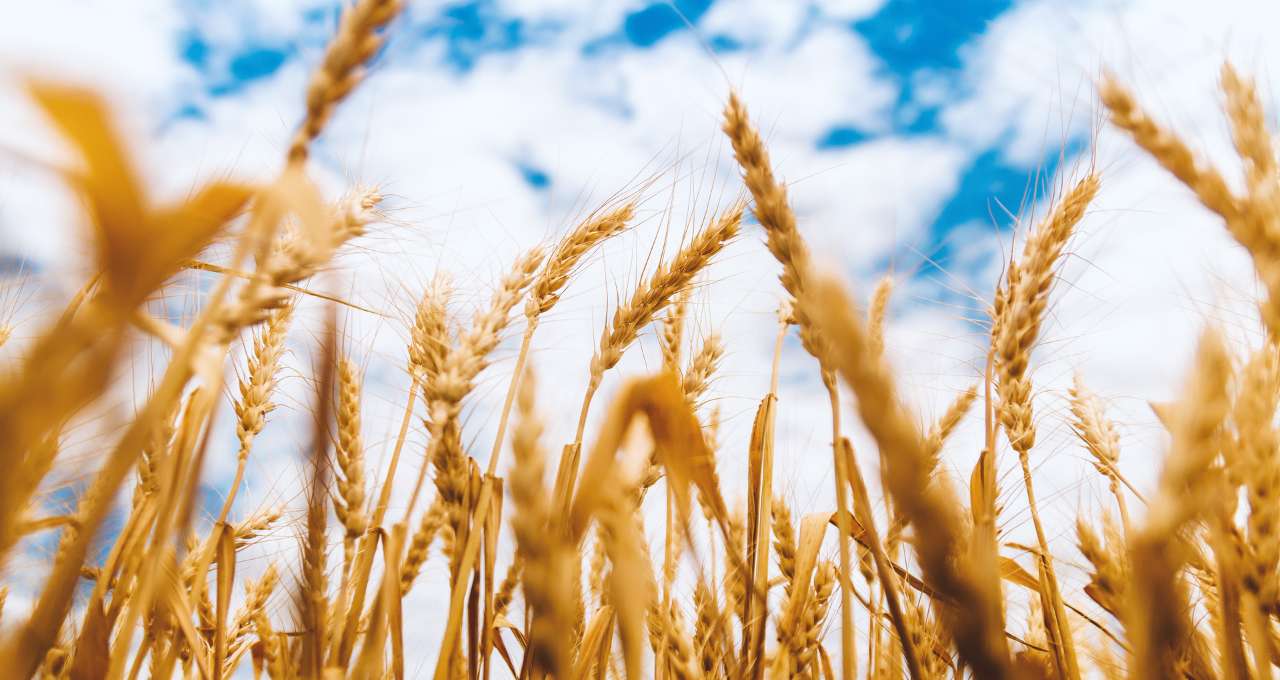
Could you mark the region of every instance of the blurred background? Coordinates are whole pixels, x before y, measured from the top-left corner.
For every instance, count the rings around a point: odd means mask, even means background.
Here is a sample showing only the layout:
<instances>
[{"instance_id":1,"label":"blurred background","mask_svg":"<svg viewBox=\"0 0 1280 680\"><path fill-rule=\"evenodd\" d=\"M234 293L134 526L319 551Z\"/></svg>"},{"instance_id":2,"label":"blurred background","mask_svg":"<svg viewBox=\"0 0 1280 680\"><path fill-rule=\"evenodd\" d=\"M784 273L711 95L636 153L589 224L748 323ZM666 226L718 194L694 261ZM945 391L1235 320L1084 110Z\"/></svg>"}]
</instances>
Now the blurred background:
<instances>
[{"instance_id":1,"label":"blurred background","mask_svg":"<svg viewBox=\"0 0 1280 680\"><path fill-rule=\"evenodd\" d=\"M313 152L310 170L334 197L356 185L379 186L387 219L315 284L362 308L343 311L344 347L367 371L366 437L381 456L403 408L406 322L425 283L442 271L453 279L460 318L482 304L517 252L561 234L591 210L625 193L646 196L636 226L583 269L534 342L552 441L569 441L590 355L610 307L712 212L743 193L719 123L728 92L738 90L770 146L776 170L788 183L801 230L825 264L839 268L864 295L885 274L894 278L887 349L925 423L959 391L981 380L986 344L986 309L1009 252L1051 199L1092 166L1102 175L1102 192L1071 246L1033 366L1041 431L1037 467L1046 520L1067 552L1075 514L1105 492L1065 423L1065 390L1075 372L1106 399L1122 431L1122 467L1130 479L1151 482L1164 440L1146 402L1172 397L1201 327L1212 319L1240 337L1257 336L1252 272L1243 253L1182 187L1109 129L1093 94L1095 81L1108 70L1133 89L1145 106L1238 181L1220 104L1218 69L1227 58L1257 79L1265 102L1273 105L1280 45L1270 45L1280 6L1262 1L807 0L473 0L462 2L407 1L365 83L339 111ZM80 209L53 170L66 153L24 97L23 80L40 77L88 84L107 97L157 198L177 197L212 175L262 180L276 173L303 107L303 88L337 22L342 3L316 0L49 0L0 8L0 313L14 333L0 360L18 351L54 302L67 297L87 276ZM752 222L693 292L691 337L720 332L729 351L705 409L720 411L720 453L727 489L740 488L754 406L766 391L780 288L758 226ZM779 484L783 496L802 511L831 505L829 414L814 363L792 337L785 346L779 418ZM304 326L291 336L291 367L235 508L242 515L266 503L299 510L311 338ZM486 456L515 349L505 345L468 407L467 427L477 456ZM69 503L117 421L108 409L68 435L79 456L48 503ZM964 480L978 452L980 418L975 411L948 449L947 466ZM205 492L216 509L236 462L226 409L223 455L211 455ZM188 317L208 276L178 280L158 303L174 319ZM430 613L443 599L443 562L432 562L410 601ZM606 400L618 377L655 367L660 357L649 337L614 372L602 393ZM1028 529L1016 476L1005 475L1005 525L1015 535ZM144 354L114 408L129 409L155 372ZM258 548L265 559L295 550L294 535L287 529ZM435 639L434 623L424 615L418 642ZM42 560L52 545L32 545L27 559ZM425 435L417 422L410 446L420 453ZM853 424L854 441L872 450Z\"/></svg>"}]
</instances>

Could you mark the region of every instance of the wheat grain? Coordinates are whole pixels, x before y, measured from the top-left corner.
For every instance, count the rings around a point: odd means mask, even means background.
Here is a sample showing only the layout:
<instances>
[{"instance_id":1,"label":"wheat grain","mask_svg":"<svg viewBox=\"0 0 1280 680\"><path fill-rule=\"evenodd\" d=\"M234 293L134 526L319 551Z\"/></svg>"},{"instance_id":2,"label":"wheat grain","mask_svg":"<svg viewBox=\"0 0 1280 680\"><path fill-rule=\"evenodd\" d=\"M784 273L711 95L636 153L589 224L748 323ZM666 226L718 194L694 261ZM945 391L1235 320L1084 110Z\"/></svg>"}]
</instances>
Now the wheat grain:
<instances>
[{"instance_id":1,"label":"wheat grain","mask_svg":"<svg viewBox=\"0 0 1280 680\"><path fill-rule=\"evenodd\" d=\"M774 549L777 554L778 567L784 580L784 593L787 598L791 596L794 585L795 569L795 556L796 548L794 527L792 523L790 510L781 498L774 498L771 508L772 517L771 528L774 535Z\"/></svg>"},{"instance_id":2,"label":"wheat grain","mask_svg":"<svg viewBox=\"0 0 1280 680\"><path fill-rule=\"evenodd\" d=\"M699 350L691 359L688 365L683 372L682 389L687 400L691 403L697 403L705 394L709 388L711 380L724 354L724 346L718 334L712 333L705 337Z\"/></svg>"},{"instance_id":3,"label":"wheat grain","mask_svg":"<svg viewBox=\"0 0 1280 680\"><path fill-rule=\"evenodd\" d=\"M662 322L662 332L659 337L664 366L670 370L679 372L681 362L684 324L691 292L691 288L685 288L677 294L676 299L670 304L666 315Z\"/></svg>"},{"instance_id":4,"label":"wheat grain","mask_svg":"<svg viewBox=\"0 0 1280 680\"><path fill-rule=\"evenodd\" d=\"M338 403L335 411L337 423L337 438L335 452L338 474L336 478L337 492L334 498L334 509L340 523L344 524L348 546L366 530L367 519L364 513L365 494L364 449L361 432L361 381L354 363L348 357L341 357L337 366L338 384ZM349 554L346 561L351 562Z\"/></svg>"},{"instance_id":5,"label":"wheat grain","mask_svg":"<svg viewBox=\"0 0 1280 680\"><path fill-rule=\"evenodd\" d=\"M428 557L431 544L442 528L445 517L445 510L443 504L437 501L432 503L424 513L420 522L412 537L411 542L400 569L402 593L407 594L420 572Z\"/></svg>"}]
</instances>

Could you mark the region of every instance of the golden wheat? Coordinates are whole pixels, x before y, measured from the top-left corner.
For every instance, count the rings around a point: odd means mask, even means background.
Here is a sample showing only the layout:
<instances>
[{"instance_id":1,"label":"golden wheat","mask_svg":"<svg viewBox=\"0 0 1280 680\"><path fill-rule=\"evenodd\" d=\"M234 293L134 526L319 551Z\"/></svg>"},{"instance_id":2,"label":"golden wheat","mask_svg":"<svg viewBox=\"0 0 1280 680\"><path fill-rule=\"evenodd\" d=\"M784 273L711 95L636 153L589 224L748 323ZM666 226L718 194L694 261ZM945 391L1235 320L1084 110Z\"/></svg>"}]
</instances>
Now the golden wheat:
<instances>
[{"instance_id":1,"label":"golden wheat","mask_svg":"<svg viewBox=\"0 0 1280 680\"><path fill-rule=\"evenodd\" d=\"M1171 442L1149 499L1122 474L1120 429L1077 375L1058 408L1118 512L1083 512L1074 527L1080 560L1053 553L1034 490L1032 456L1050 455L1036 430L1057 412L1033 392L1032 369L1062 257L1103 181L1092 170L1053 201L994 290L987 370L926 429L920 425L891 366L886 330L894 278L883 276L863 307L838 279L819 270L762 138L737 93L730 94L722 122L782 285L769 387L760 400L745 451L722 442L719 408L705 408L732 339L711 331L689 342L691 288L741 231L745 202L725 204L610 311L586 366L587 388L554 477L548 480L547 424L530 363L538 321L551 312L590 253L631 226L646 197L637 192L598 208L550 246L525 250L469 320L457 316L446 272L433 275L413 312L405 361L409 385L398 432L385 444L365 431L362 360L339 347L335 300L304 287L383 217L379 190L357 187L335 202L326 201L305 168L310 145L355 86L402 4L396 0L361 0L348 8L305 92L305 111L278 176L257 186L212 182L175 205L160 205L143 184L103 102L85 91L36 82L29 93L84 167L67 177L89 210L89 245L97 271L54 320L17 349L0 382L0 453L10 464L0 483L0 558L11 569L30 538L56 534L48 575L31 592L17 580L0 587L0 664L11 677L123 679L140 677L403 678L410 672L406 636L430 618L444 629L431 648L435 680L515 678L886 679L1264 678L1274 675L1280 614L1280 428L1280 210L1275 202L1280 170L1258 87L1228 65L1222 72L1225 112L1245 181L1238 191L1108 77L1099 92L1115 124L1191 190L1250 254L1262 289L1263 342L1237 351L1213 326L1204 331L1185 389L1160 415ZM324 329L316 345L303 491L294 512L272 504L243 513L236 501L280 397L290 325L308 297L325 301ZM811 356L830 411L834 507L789 507L773 477L783 344L792 325ZM105 401L135 349L156 347L168 360L70 508L51 514L41 501L67 459L67 435ZM484 465L472 453L471 404L511 324L523 317L524 330ZM586 428L594 393L646 330L656 324L660 369L622 382L597 428ZM1015 455L1037 541L1026 547L1002 535L998 456ZM184 327L147 311L169 281L191 267L219 277ZM942 472L949 440L980 399L986 428L965 498ZM427 437L401 518L388 519L402 453L419 418ZM222 455L234 456L236 473L212 522L201 522L204 467ZM424 588L437 542L448 608L424 613L409 598ZM258 549L296 515L297 556L262 560ZM747 464L746 487L729 488L717 467L730 456ZM234 446L214 435L223 396L229 397ZM846 410L871 436L865 451L854 452ZM243 368L227 371L236 341L246 346ZM124 513L113 534L103 530L116 507ZM644 526L655 509L666 519L658 529ZM1023 568L1015 550L1031 555L1037 568ZM0 319L0 346L15 330ZM20 592L29 609L4 606Z\"/></svg>"}]
</instances>

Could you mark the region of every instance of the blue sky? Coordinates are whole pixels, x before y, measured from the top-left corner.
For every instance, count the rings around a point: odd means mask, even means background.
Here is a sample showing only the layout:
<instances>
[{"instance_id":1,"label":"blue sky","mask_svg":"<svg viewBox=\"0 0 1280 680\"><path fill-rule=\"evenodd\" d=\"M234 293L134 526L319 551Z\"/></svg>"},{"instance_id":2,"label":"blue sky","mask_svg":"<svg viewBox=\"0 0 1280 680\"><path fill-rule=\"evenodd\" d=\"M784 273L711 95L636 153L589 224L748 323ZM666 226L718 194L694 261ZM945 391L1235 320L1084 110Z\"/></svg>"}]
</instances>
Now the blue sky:
<instances>
[{"instance_id":1,"label":"blue sky","mask_svg":"<svg viewBox=\"0 0 1280 680\"><path fill-rule=\"evenodd\" d=\"M718 4L709 0L625 4L610 21L575 27L574 15L542 16L522 14L494 0L416 4L392 30L379 62L421 59L463 81L486 60L554 46L573 50L581 62L609 64L621 53L652 50L665 42L696 36L709 52L702 61L710 63L717 54L762 52L762 40L704 25L703 19ZM835 27L870 50L874 74L895 90L893 100L877 121L847 120L837 108L830 120L810 141L817 152L833 152L887 138L936 138L948 135L939 117L942 99L964 98L969 92L964 76L965 56L995 20L1015 6L1012 1L998 0L944 4L912 0L892 0L871 10L844 16L817 3L807 3L795 28L781 40L784 50L797 50L818 27ZM256 30L251 3L186 2L181 5L182 26L174 37L173 56L189 67L194 77L182 84L170 106L170 117L206 120L210 101L232 99L272 78L293 62L315 60L337 18L339 2L301 7L291 31ZM1003 138L968 153L953 189L934 210L926 237L912 245L943 267L949 263L948 233L968 223L1008 226L1007 211L1018 212L1053 173L1064 149L1055 145L1038 157L1009 159L1003 151ZM510 163L531 190L546 191L558 181L547 161L512 151ZM630 114L624 98L605 110L625 126ZM1066 141L1067 156L1082 150L1079 128ZM231 24L244 29L224 36L206 26ZM926 80L929 94L918 92Z\"/></svg>"}]
</instances>

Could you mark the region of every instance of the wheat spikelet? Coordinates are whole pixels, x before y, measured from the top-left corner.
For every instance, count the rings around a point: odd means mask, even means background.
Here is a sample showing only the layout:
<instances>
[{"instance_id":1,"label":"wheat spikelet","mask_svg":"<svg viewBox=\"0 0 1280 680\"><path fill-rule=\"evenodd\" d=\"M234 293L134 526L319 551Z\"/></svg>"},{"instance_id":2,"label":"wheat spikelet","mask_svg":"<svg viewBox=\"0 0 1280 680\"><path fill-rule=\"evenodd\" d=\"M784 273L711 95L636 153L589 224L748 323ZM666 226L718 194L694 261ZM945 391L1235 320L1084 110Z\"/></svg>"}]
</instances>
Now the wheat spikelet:
<instances>
[{"instance_id":1,"label":"wheat spikelet","mask_svg":"<svg viewBox=\"0 0 1280 680\"><path fill-rule=\"evenodd\" d=\"M726 567L723 579L723 588L726 594L728 607L738 619L740 623L746 624L746 614L745 610L747 598L746 574L731 561ZM726 550L733 550L744 554L746 546L746 533L741 513L731 514L729 519L730 535L730 540L726 546Z\"/></svg>"},{"instance_id":2,"label":"wheat spikelet","mask_svg":"<svg viewBox=\"0 0 1280 680\"><path fill-rule=\"evenodd\" d=\"M794 585L796 545L795 533L791 512L782 498L774 498L771 508L772 517L771 528L774 535L774 548L777 555L778 567L784 579L784 592L786 597L790 599Z\"/></svg>"},{"instance_id":3,"label":"wheat spikelet","mask_svg":"<svg viewBox=\"0 0 1280 680\"><path fill-rule=\"evenodd\" d=\"M238 457L241 461L248 457L253 438L261 431L265 424L265 417L275 406L269 401L276 387L279 361L284 351L284 341L292 316L293 306L286 304L275 310L269 320L265 331L255 337L253 350L248 367L248 379L239 381L240 398L235 405L237 420L236 434L239 444Z\"/></svg>"},{"instance_id":4,"label":"wheat spikelet","mask_svg":"<svg viewBox=\"0 0 1280 680\"><path fill-rule=\"evenodd\" d=\"M786 187L775 178L769 155L762 139L748 117L745 107L735 93L731 92L724 112L722 129L729 138L742 173L744 183L751 194L754 202L753 213L766 232L766 246L783 267L779 279L783 287L790 295L793 302L801 297L805 286L804 279L810 267L810 256L808 248L798 230L795 217L789 204ZM798 325L801 342L806 350L817 359L825 356L821 338L808 318L808 314L800 305L789 305L791 314L786 315L788 322Z\"/></svg>"},{"instance_id":5,"label":"wheat spikelet","mask_svg":"<svg viewBox=\"0 0 1280 680\"><path fill-rule=\"evenodd\" d=\"M566 589L568 596L567 610L571 613L572 625L570 629L571 639L575 641L573 651L576 656L578 650L578 646L583 637L587 623L587 604L586 595L582 586L583 574L583 562L581 553L582 543L578 543L572 545L571 557L566 559L567 573L565 577L569 583ZM567 554L571 552L566 545L561 551Z\"/></svg>"},{"instance_id":6,"label":"wheat spikelet","mask_svg":"<svg viewBox=\"0 0 1280 680\"><path fill-rule=\"evenodd\" d=\"M1087 389L1078 373L1074 378L1069 394L1075 432L1092 456L1095 469L1115 487L1118 483L1119 439L1113 424L1106 416L1104 408L1096 396Z\"/></svg>"},{"instance_id":7,"label":"wheat spikelet","mask_svg":"<svg viewBox=\"0 0 1280 680\"><path fill-rule=\"evenodd\" d=\"M684 324L691 292L691 288L685 288L678 293L675 300L671 303L662 324L662 332L659 337L664 366L673 371L679 371L681 361Z\"/></svg>"},{"instance_id":8,"label":"wheat spikelet","mask_svg":"<svg viewBox=\"0 0 1280 680\"><path fill-rule=\"evenodd\" d=\"M488 365L488 356L501 340L502 333L510 319L510 313L531 283L543 256L541 248L534 248L521 255L512 271L504 277L492 296L488 307L477 312L470 327L446 353L437 376L424 382L423 389L429 409L428 430L432 437L428 459L436 471L435 485L446 512L446 522L456 537L465 536L466 511L464 497L467 483L466 456L462 449L458 419L465 396L471 392L478 374ZM427 468L423 465L408 506L412 509ZM460 555L455 554L455 568Z\"/></svg>"},{"instance_id":9,"label":"wheat spikelet","mask_svg":"<svg viewBox=\"0 0 1280 680\"><path fill-rule=\"evenodd\" d=\"M1091 173L1080 181L1052 210L1050 214L1027 239L1021 259L1011 268L1003 297L997 300L992 342L995 352L999 392L1001 401L999 413L1011 444L1020 455L1025 455L1034 444L1035 432L1031 411L1030 382L1026 374L1030 353L1038 338L1054 274L1054 267L1073 231L1098 190L1100 180Z\"/></svg>"},{"instance_id":10,"label":"wheat spikelet","mask_svg":"<svg viewBox=\"0 0 1280 680\"><path fill-rule=\"evenodd\" d=\"M1101 401L1086 388L1081 377L1077 374L1069 391L1073 430L1092 456L1094 468L1108 481L1110 490L1117 503L1121 516L1122 525L1126 527L1131 525L1124 492L1120 487L1124 480L1119 471L1120 443L1114 424L1107 416Z\"/></svg>"},{"instance_id":11,"label":"wheat spikelet","mask_svg":"<svg viewBox=\"0 0 1280 680\"><path fill-rule=\"evenodd\" d=\"M695 405L705 394L710 385L711 380L724 354L724 346L718 333L712 333L705 337L699 350L691 359L688 365L683 372L682 389L687 400Z\"/></svg>"},{"instance_id":12,"label":"wheat spikelet","mask_svg":"<svg viewBox=\"0 0 1280 680\"><path fill-rule=\"evenodd\" d=\"M278 506L269 506L260 509L244 520L234 525L231 530L235 547L238 550L248 546L259 540L265 534L271 531L276 523L283 517L284 511Z\"/></svg>"},{"instance_id":13,"label":"wheat spikelet","mask_svg":"<svg viewBox=\"0 0 1280 680\"><path fill-rule=\"evenodd\" d=\"M601 243L625 230L634 216L635 204L628 202L621 207L608 213L593 215L583 222L561 241L553 251L532 287L531 294L525 308L525 317L534 318L549 311L558 301L562 290L568 282L570 276L585 255Z\"/></svg>"},{"instance_id":14,"label":"wheat spikelet","mask_svg":"<svg viewBox=\"0 0 1280 680\"><path fill-rule=\"evenodd\" d=\"M416 309L408 351L410 372L426 384L438 380L453 342L449 329L447 307L451 294L451 288L448 278L438 274L428 285L420 299ZM435 394L435 387L426 387L426 394Z\"/></svg>"},{"instance_id":15,"label":"wheat spikelet","mask_svg":"<svg viewBox=\"0 0 1280 680\"><path fill-rule=\"evenodd\" d=\"M820 564L814 573L812 587L801 627L796 636L792 652L796 673L804 677L811 674L809 668L821 643L820 633L827 616L827 612L833 590L838 579L838 571L834 564L828 561Z\"/></svg>"},{"instance_id":16,"label":"wheat spikelet","mask_svg":"<svg viewBox=\"0 0 1280 680\"><path fill-rule=\"evenodd\" d=\"M502 278L487 307L476 314L469 329L460 338L456 347L450 350L444 363L441 381L435 388L439 391L429 396L457 404L466 393L470 392L475 377L487 366L488 356L500 341L504 330L509 322L511 310L518 304L525 291L533 281L544 255L542 247L535 247L520 255L513 265L512 271Z\"/></svg>"},{"instance_id":17,"label":"wheat spikelet","mask_svg":"<svg viewBox=\"0 0 1280 680\"><path fill-rule=\"evenodd\" d=\"M693 663L693 647L678 610L672 606L655 605L647 611L647 623L650 643L655 655L664 665L665 672L678 680L692 680L698 676Z\"/></svg>"},{"instance_id":18,"label":"wheat spikelet","mask_svg":"<svg viewBox=\"0 0 1280 680\"><path fill-rule=\"evenodd\" d=\"M255 336L253 351L248 363L248 379L239 380L240 399L234 405L237 421L236 432L238 443L236 472L231 485L231 489L224 501L218 517L218 522L226 522L244 477L253 441L265 425L265 417L276 407L271 401L277 386L277 374L293 312L293 303L285 303L272 312L263 331ZM170 423L154 435L162 439L153 441L150 448L154 451L164 450L171 435L164 431L173 427ZM201 554L205 556L212 555L213 547L209 546ZM157 483L148 493L159 493L160 489ZM143 461L149 457L144 450Z\"/></svg>"},{"instance_id":19,"label":"wheat spikelet","mask_svg":"<svg viewBox=\"0 0 1280 680\"><path fill-rule=\"evenodd\" d=\"M859 543L857 546L856 555L858 562L859 573L868 585L874 585L876 578L873 556L868 548Z\"/></svg>"},{"instance_id":20,"label":"wheat spikelet","mask_svg":"<svg viewBox=\"0 0 1280 680\"><path fill-rule=\"evenodd\" d=\"M313 411L315 420L311 436L310 469L305 489L306 511L303 528L305 532L300 538L301 577L293 595L295 615L303 631L297 642L301 675L318 675L324 667L325 637L329 630L329 618L333 611L328 595L327 553L328 499L330 492L331 466L328 452L337 362L336 339L336 320L331 314L326 320L321 343Z\"/></svg>"},{"instance_id":21,"label":"wheat spikelet","mask_svg":"<svg viewBox=\"0 0 1280 680\"><path fill-rule=\"evenodd\" d=\"M1232 406L1231 420L1235 426L1235 446L1224 447L1224 456L1231 490L1243 482L1249 502L1249 512L1247 521L1249 550L1244 562L1242 584L1266 611L1276 608L1277 588L1276 564L1280 557L1280 542L1276 524L1280 519L1280 513L1275 506L1274 497L1280 485L1280 463L1277 459L1277 448L1280 444L1273 422L1280 400L1280 376L1275 347L1269 343L1253 354L1242 370L1239 391ZM1229 518L1231 509L1223 509Z\"/></svg>"},{"instance_id":22,"label":"wheat spikelet","mask_svg":"<svg viewBox=\"0 0 1280 680\"><path fill-rule=\"evenodd\" d=\"M928 472L931 476L936 473L940 453L946 441L958 426L972 406L977 396L977 386L971 386L955 397L944 412L931 427L925 439Z\"/></svg>"},{"instance_id":23,"label":"wheat spikelet","mask_svg":"<svg viewBox=\"0 0 1280 680\"><path fill-rule=\"evenodd\" d=\"M1085 593L1107 612L1118 618L1124 616L1125 589L1128 582L1127 567L1122 538L1117 535L1109 517L1104 514L1105 541L1082 517L1077 520L1077 544L1081 553L1092 566L1089 584L1085 586Z\"/></svg>"},{"instance_id":24,"label":"wheat spikelet","mask_svg":"<svg viewBox=\"0 0 1280 680\"><path fill-rule=\"evenodd\" d=\"M736 93L731 92L723 116L723 130L730 140L745 183L754 201L753 213L765 230L769 250L784 267L780 277L783 287L794 298L799 298L803 290L803 278L809 266L809 251L798 232L795 218L788 203L786 189L774 176L768 152L759 134L750 121L745 108ZM803 327L804 310L796 308L797 322Z\"/></svg>"},{"instance_id":25,"label":"wheat spikelet","mask_svg":"<svg viewBox=\"0 0 1280 680\"><path fill-rule=\"evenodd\" d=\"M1027 614L1027 629L1024 638L1028 644L1028 649L1020 650L1015 656L1015 668L1027 677L1049 678L1054 676L1054 663L1051 655L1040 650L1051 647L1050 637L1045 625L1045 617L1040 601L1034 598L1029 604Z\"/></svg>"},{"instance_id":26,"label":"wheat spikelet","mask_svg":"<svg viewBox=\"0 0 1280 680\"><path fill-rule=\"evenodd\" d=\"M921 657L922 677L947 678L947 672L955 665L949 650L949 642L945 630L941 629L935 619L926 608L924 602L913 598L908 603L908 614L915 646L922 650ZM1040 677L1047 678L1052 676L1046 674L1038 676L1027 675L1022 677Z\"/></svg>"},{"instance_id":27,"label":"wheat spikelet","mask_svg":"<svg viewBox=\"0 0 1280 680\"><path fill-rule=\"evenodd\" d=\"M372 58L383 43L377 32L392 20L401 11L401 0L361 0L343 12L337 33L328 44L322 64L312 75L306 91L306 115L289 148L288 155L290 162L306 161L309 143L318 136L332 114L333 108L350 94L363 78L362 65Z\"/></svg>"},{"instance_id":28,"label":"wheat spikelet","mask_svg":"<svg viewBox=\"0 0 1280 680\"><path fill-rule=\"evenodd\" d=\"M232 642L229 648L228 657L238 657L249 643L249 636L253 631L257 617L264 616L267 602L278 583L279 577L275 565L271 563L256 582L248 582L245 586L245 602L235 617L230 638ZM224 672L230 673L235 668L227 668Z\"/></svg>"},{"instance_id":29,"label":"wheat spikelet","mask_svg":"<svg viewBox=\"0 0 1280 680\"><path fill-rule=\"evenodd\" d=\"M1031 352L1038 339L1054 275L1054 268L1066 244L1099 188L1098 176L1090 173L1073 187L1051 210L1046 218L1027 239L1020 260L1010 268L1006 286L996 298L992 342L1000 401L998 415L1012 447L1018 453L1026 493L1040 552L1040 572L1047 574L1045 611L1049 618L1049 633L1059 671L1071 677L1078 675L1074 646L1067 630L1068 623L1057 587L1057 580L1037 506L1028 455L1035 442L1036 432L1032 410L1031 383L1027 371Z\"/></svg>"},{"instance_id":30,"label":"wheat spikelet","mask_svg":"<svg viewBox=\"0 0 1280 680\"><path fill-rule=\"evenodd\" d=\"M418 526L413 535L400 569L401 585L401 592L407 594L419 574L429 555L430 547L435 538L441 531L445 517L444 505L437 500L431 504L423 514Z\"/></svg>"},{"instance_id":31,"label":"wheat spikelet","mask_svg":"<svg viewBox=\"0 0 1280 680\"><path fill-rule=\"evenodd\" d=\"M1229 62L1223 65L1221 71L1222 88L1226 97L1226 109L1236 150L1243 162L1249 193L1256 201L1268 193L1274 201L1275 188L1269 185L1275 182L1277 170L1277 164L1273 139L1266 126L1264 111L1254 82L1239 75Z\"/></svg>"},{"instance_id":32,"label":"wheat spikelet","mask_svg":"<svg viewBox=\"0 0 1280 680\"><path fill-rule=\"evenodd\" d=\"M738 234L744 207L736 203L720 215L667 263L662 264L648 279L636 288L629 300L619 306L602 333L597 351L591 362L591 374L594 380L616 364L627 347L634 341L638 334L671 299L690 284L696 274L705 268L713 257Z\"/></svg>"},{"instance_id":33,"label":"wheat spikelet","mask_svg":"<svg viewBox=\"0 0 1280 680\"><path fill-rule=\"evenodd\" d=\"M1146 532L1167 536L1188 517L1192 516L1210 499L1197 497L1189 492L1215 456L1215 441L1229 408L1227 389L1232 371L1221 337L1215 330L1207 330L1201 338L1197 354L1196 365L1174 413L1173 443L1160 478L1160 497L1152 499Z\"/></svg>"},{"instance_id":34,"label":"wheat spikelet","mask_svg":"<svg viewBox=\"0 0 1280 680\"><path fill-rule=\"evenodd\" d=\"M894 280L891 275L886 274L877 283L873 290L867 310L867 326L870 339L870 350L876 357L884 353L884 330L885 318L889 301L894 285Z\"/></svg>"},{"instance_id":35,"label":"wheat spikelet","mask_svg":"<svg viewBox=\"0 0 1280 680\"><path fill-rule=\"evenodd\" d=\"M590 562L588 570L588 592L601 606L607 605L607 592L605 584L606 579L607 557L603 528L597 525L593 542L592 542Z\"/></svg>"},{"instance_id":36,"label":"wheat spikelet","mask_svg":"<svg viewBox=\"0 0 1280 680\"><path fill-rule=\"evenodd\" d=\"M169 414L152 432L142 450L137 466L137 478L131 503L134 508L159 491L159 461L169 449L176 430L176 420L179 408L172 408ZM54 450L49 453L48 457L51 462L56 452L56 444ZM33 477L43 477L44 472L37 472Z\"/></svg>"},{"instance_id":37,"label":"wheat spikelet","mask_svg":"<svg viewBox=\"0 0 1280 680\"><path fill-rule=\"evenodd\" d=\"M366 187L352 190L331 206L323 224L319 225L318 233L297 232L280 240L267 262L267 272L276 286L300 281L314 275L333 255L336 250L349 241L365 234L368 225L381 217L378 208L384 198L376 187Z\"/></svg>"},{"instance_id":38,"label":"wheat spikelet","mask_svg":"<svg viewBox=\"0 0 1280 680\"><path fill-rule=\"evenodd\" d=\"M339 521L345 526L348 545L366 530L367 520L364 511L365 496L364 447L361 434L361 382L355 365L348 357L341 357L337 365L338 385L338 403L335 411L337 422L337 437L335 452L338 474L336 478L337 493L334 498L334 509Z\"/></svg>"},{"instance_id":39,"label":"wheat spikelet","mask_svg":"<svg viewBox=\"0 0 1280 680\"><path fill-rule=\"evenodd\" d=\"M227 345L244 327L261 322L267 313L287 303L296 284L320 271L347 242L364 234L368 225L382 217L377 209L383 197L375 187L352 190L332 206L321 206L319 194L297 171L287 172L282 177L279 193L289 195L292 201L303 207L300 228L278 239L271 250L262 256L258 269L227 303L216 309L209 330L212 345ZM278 214L277 206L261 208L265 224L251 225L245 239L255 236L266 227L273 227Z\"/></svg>"},{"instance_id":40,"label":"wheat spikelet","mask_svg":"<svg viewBox=\"0 0 1280 680\"><path fill-rule=\"evenodd\" d=\"M273 630L265 610L259 610L253 618L254 629L259 641L259 648L263 656L268 676L274 680L282 680L287 677L285 653L280 640Z\"/></svg>"},{"instance_id":41,"label":"wheat spikelet","mask_svg":"<svg viewBox=\"0 0 1280 680\"><path fill-rule=\"evenodd\" d=\"M519 584L524 568L524 561L517 556L508 567L506 574L500 583L493 600L494 618L498 618L504 616L514 597L515 589Z\"/></svg>"},{"instance_id":42,"label":"wheat spikelet","mask_svg":"<svg viewBox=\"0 0 1280 680\"><path fill-rule=\"evenodd\" d=\"M580 411L574 442L563 449L556 476L554 496L560 512L566 511L575 489L581 445L591 402L605 372L617 364L623 353L637 337L641 329L653 321L656 314L669 304L673 297L688 287L696 275L708 265L713 257L738 234L744 207L741 203L736 203L716 217L668 262L660 264L648 279L639 284L627 301L619 306L602 331L598 345L589 365L589 380Z\"/></svg>"},{"instance_id":43,"label":"wheat spikelet","mask_svg":"<svg viewBox=\"0 0 1280 680\"><path fill-rule=\"evenodd\" d=\"M1107 76L1100 87L1102 101L1110 111L1113 123L1130 134L1134 141L1195 194L1202 204L1222 217L1230 234L1250 252L1257 272L1267 289L1267 299L1262 306L1263 319L1273 337L1280 334L1280 258L1276 245L1277 193L1275 187L1276 167L1274 152L1254 84L1239 77L1230 65L1223 66L1222 82L1234 142L1245 167L1247 192L1243 197L1233 193L1219 172L1198 159L1181 139L1162 127L1140 108L1132 96L1113 77Z\"/></svg>"},{"instance_id":44,"label":"wheat spikelet","mask_svg":"<svg viewBox=\"0 0 1280 680\"><path fill-rule=\"evenodd\" d=\"M1214 170L1203 165L1181 139L1161 126L1141 109L1130 92L1126 90L1111 76L1106 76L1099 88L1100 99L1110 112L1112 123L1130 134L1136 143L1144 149L1168 171L1193 190L1204 205L1225 218L1234 218L1239 212L1236 200L1223 178Z\"/></svg>"},{"instance_id":45,"label":"wheat spikelet","mask_svg":"<svg viewBox=\"0 0 1280 680\"><path fill-rule=\"evenodd\" d=\"M640 671L640 655L644 642L645 618L657 601L657 587L652 568L652 560L645 537L644 518L639 506L642 490L633 483L622 479L615 475L612 480L622 492L605 499L597 519L602 525L606 552L612 568L607 578L608 600L619 614L618 629L625 670L628 676L638 676Z\"/></svg>"},{"instance_id":46,"label":"wheat spikelet","mask_svg":"<svg viewBox=\"0 0 1280 680\"><path fill-rule=\"evenodd\" d=\"M692 646L698 661L698 672L702 678L713 675L718 660L724 652L723 639L720 635L721 611L714 594L705 580L700 578L695 584L694 601L695 623L692 642Z\"/></svg>"}]
</instances>

